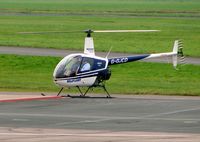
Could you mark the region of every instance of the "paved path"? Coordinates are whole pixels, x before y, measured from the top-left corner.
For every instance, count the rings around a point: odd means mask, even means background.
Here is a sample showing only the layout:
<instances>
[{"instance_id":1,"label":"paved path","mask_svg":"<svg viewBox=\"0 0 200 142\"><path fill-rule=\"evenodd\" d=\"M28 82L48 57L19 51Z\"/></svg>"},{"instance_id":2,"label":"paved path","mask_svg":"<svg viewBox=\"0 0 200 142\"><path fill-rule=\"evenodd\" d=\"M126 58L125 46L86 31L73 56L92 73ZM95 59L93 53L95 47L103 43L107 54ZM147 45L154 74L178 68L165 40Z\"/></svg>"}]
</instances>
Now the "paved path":
<instances>
[{"instance_id":1,"label":"paved path","mask_svg":"<svg viewBox=\"0 0 200 142\"><path fill-rule=\"evenodd\" d=\"M74 51L70 50L56 49L38 48L34 48L18 47L12 47L0 46L0 54L11 54L28 55L46 56L50 56L63 57L69 54L74 53L80 52L81 53L83 51ZM169 58L156 58L152 59L145 60L143 61L152 62L162 62L166 63L171 62L171 59ZM200 58L196 58L188 57L186 59L186 63L189 64L196 64L200 65ZM131 55L133 54L117 53L112 53L108 56L111 57L115 57ZM99 56L104 57L108 54L104 52L97 52L96 54Z\"/></svg>"},{"instance_id":2,"label":"paved path","mask_svg":"<svg viewBox=\"0 0 200 142\"><path fill-rule=\"evenodd\" d=\"M34 142L39 141L67 141L71 142L76 141L98 141L96 142L105 141L115 142L117 141L166 142L170 141L183 142L199 142L200 138L200 97L181 97L159 96L116 96L112 99L108 99L98 96L89 94L94 97L84 99L78 98L65 98L46 100L8 102L0 103L0 141L5 142L30 141ZM6 96L6 92L0 94ZM28 94L27 96L35 95L33 94ZM7 95L15 95L9 93Z\"/></svg>"}]
</instances>

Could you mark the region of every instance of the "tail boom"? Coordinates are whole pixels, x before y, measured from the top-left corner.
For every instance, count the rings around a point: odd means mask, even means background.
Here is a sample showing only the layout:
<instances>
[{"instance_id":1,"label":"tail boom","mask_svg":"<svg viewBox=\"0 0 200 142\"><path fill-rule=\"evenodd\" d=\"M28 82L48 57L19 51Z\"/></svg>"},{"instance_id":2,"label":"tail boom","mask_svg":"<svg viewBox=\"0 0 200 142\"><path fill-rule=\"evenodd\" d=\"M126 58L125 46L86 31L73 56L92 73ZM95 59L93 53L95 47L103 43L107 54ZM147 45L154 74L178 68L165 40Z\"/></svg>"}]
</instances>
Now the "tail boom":
<instances>
[{"instance_id":1,"label":"tail boom","mask_svg":"<svg viewBox=\"0 0 200 142\"><path fill-rule=\"evenodd\" d=\"M120 64L125 63L136 61L140 60L153 58L164 57L172 57L173 65L175 69L178 63L178 55L181 55L183 57L182 47L182 43L178 40L175 40L173 48L173 51L172 52L160 53L153 54L137 55L133 56L121 57L117 57L108 59L109 62L108 65Z\"/></svg>"},{"instance_id":2,"label":"tail boom","mask_svg":"<svg viewBox=\"0 0 200 142\"><path fill-rule=\"evenodd\" d=\"M151 54L146 58L145 59L155 58L162 57L166 57L176 55L178 54L174 52L167 52L165 53L161 53Z\"/></svg>"},{"instance_id":3,"label":"tail boom","mask_svg":"<svg viewBox=\"0 0 200 142\"><path fill-rule=\"evenodd\" d=\"M173 56L175 55L176 57L176 53L172 52L167 52L169 53L162 53L152 54L138 55L123 57L118 57L107 59L109 60L108 64L110 65L119 64L131 62L142 60L147 59L153 58L164 57Z\"/></svg>"}]
</instances>

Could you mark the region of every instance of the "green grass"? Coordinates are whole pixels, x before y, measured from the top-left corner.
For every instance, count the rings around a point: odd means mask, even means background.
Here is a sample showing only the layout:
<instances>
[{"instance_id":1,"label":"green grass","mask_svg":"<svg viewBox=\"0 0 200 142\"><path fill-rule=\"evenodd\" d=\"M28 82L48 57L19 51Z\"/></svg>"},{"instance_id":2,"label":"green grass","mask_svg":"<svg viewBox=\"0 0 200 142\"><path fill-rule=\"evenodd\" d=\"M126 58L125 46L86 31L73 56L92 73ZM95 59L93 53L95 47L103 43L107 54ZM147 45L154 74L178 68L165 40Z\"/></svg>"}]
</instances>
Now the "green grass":
<instances>
[{"instance_id":1,"label":"green grass","mask_svg":"<svg viewBox=\"0 0 200 142\"><path fill-rule=\"evenodd\" d=\"M1 55L0 58L0 68L0 90L19 90L24 91L22 90L38 91L43 90L47 91L49 88L49 91L55 90L56 87L54 86L52 76L53 71L55 66L58 62L59 60L58 58L44 57L32 57L8 55Z\"/></svg>"},{"instance_id":2,"label":"green grass","mask_svg":"<svg viewBox=\"0 0 200 142\"><path fill-rule=\"evenodd\" d=\"M200 76L199 72L200 66L188 65L181 67L181 69L177 71L173 69L171 64L150 63L146 63L136 62L134 63L126 64L113 67L113 75L111 80L108 84L112 86L110 90L116 93L125 93L130 94L128 93L143 94L159 94L172 95L170 94L177 95L200 95L199 82Z\"/></svg>"},{"instance_id":3,"label":"green grass","mask_svg":"<svg viewBox=\"0 0 200 142\"><path fill-rule=\"evenodd\" d=\"M175 95L200 95L200 73L199 75L200 66L190 65L186 65L181 68L182 69L177 71L173 69L171 64L149 63L133 62L135 63L131 63L120 65L112 66L112 74L111 78L107 83L107 88L111 94L115 93L138 94L152 94ZM5 55L0 55L0 91L41 91L43 92L58 91L58 87L55 86L52 79L52 74L55 66L59 62L60 58L52 57L35 57L27 56Z\"/></svg>"},{"instance_id":4,"label":"green grass","mask_svg":"<svg viewBox=\"0 0 200 142\"><path fill-rule=\"evenodd\" d=\"M61 13L66 12L76 13L79 12L83 13L94 12L92 13L106 12L110 13L115 12L121 12L119 13L126 12L124 13L131 12L145 12L143 13L150 12L154 13L157 12L162 12L162 13L171 11L171 13L174 12L184 12L182 13L191 12L199 12L199 4L200 4L198 0L160 0L122 0L100 0L102 1L96 0L72 0L74 1L66 0L13 0L1 0L0 3L0 8L5 11L13 11L34 12L57 12Z\"/></svg>"},{"instance_id":5,"label":"green grass","mask_svg":"<svg viewBox=\"0 0 200 142\"><path fill-rule=\"evenodd\" d=\"M0 45L17 46L41 47L56 48L73 49L82 51L83 47L85 34L81 33L56 34L34 35L24 35L16 34L16 32L25 31L66 31L81 30L90 28L95 29L157 29L163 31L156 33L119 33L115 34L111 33L97 33L93 35L95 42L95 49L98 51L108 51L112 45L113 49L113 52L145 53L158 52L162 52L171 51L173 42L176 39L182 39L184 43L185 49L185 55L192 56L200 56L199 44L200 34L200 19L196 18L178 18L180 19L172 18L129 18L103 17L99 16L95 17L79 16L75 17L69 16L0 16Z\"/></svg>"},{"instance_id":6,"label":"green grass","mask_svg":"<svg viewBox=\"0 0 200 142\"><path fill-rule=\"evenodd\" d=\"M43 47L52 48L61 48L68 49L83 50L83 45L85 34L81 33L36 35L24 35L16 34L16 32L29 31L67 31L82 30L90 28L99 30L100 29L157 29L162 31L158 33L119 33L115 34L107 33L99 33L93 34L95 41L95 49L98 51L108 51L112 45L114 51L119 52L140 53L163 52L171 50L174 39L181 39L184 41L185 51L185 55L190 56L200 56L199 44L200 34L200 1L196 0L145 0L108 0L104 0L100 1L96 0L75 0L71 1L67 0L60 0L56 1L50 0L0 0L0 45L15 46Z\"/></svg>"}]
</instances>

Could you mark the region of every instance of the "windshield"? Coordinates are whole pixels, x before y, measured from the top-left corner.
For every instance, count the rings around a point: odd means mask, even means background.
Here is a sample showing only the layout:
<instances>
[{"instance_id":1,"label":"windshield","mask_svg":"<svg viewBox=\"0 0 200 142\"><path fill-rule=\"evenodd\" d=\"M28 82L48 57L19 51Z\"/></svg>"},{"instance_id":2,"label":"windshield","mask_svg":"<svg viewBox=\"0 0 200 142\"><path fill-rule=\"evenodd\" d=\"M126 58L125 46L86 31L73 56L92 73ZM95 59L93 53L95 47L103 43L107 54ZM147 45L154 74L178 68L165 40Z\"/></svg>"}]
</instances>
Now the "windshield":
<instances>
[{"instance_id":1,"label":"windshield","mask_svg":"<svg viewBox=\"0 0 200 142\"><path fill-rule=\"evenodd\" d=\"M78 71L79 68L81 63L82 58L79 54L78 56L75 56L67 57L60 61L60 62L57 66L54 72L54 77L57 78L63 78L68 77L75 76Z\"/></svg>"}]
</instances>

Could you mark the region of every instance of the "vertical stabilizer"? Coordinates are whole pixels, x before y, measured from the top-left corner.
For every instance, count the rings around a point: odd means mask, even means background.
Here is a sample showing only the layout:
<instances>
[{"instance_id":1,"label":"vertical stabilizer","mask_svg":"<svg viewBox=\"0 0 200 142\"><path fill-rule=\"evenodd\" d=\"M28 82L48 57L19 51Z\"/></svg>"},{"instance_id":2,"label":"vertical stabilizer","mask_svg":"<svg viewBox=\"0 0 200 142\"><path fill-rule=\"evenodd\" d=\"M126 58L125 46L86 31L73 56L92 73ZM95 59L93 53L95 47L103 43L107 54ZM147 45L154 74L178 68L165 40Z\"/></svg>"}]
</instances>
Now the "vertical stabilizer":
<instances>
[{"instance_id":1,"label":"vertical stabilizer","mask_svg":"<svg viewBox=\"0 0 200 142\"><path fill-rule=\"evenodd\" d=\"M91 37L86 37L85 40L84 49L84 53L90 55L95 55L94 46L93 38Z\"/></svg>"},{"instance_id":2,"label":"vertical stabilizer","mask_svg":"<svg viewBox=\"0 0 200 142\"><path fill-rule=\"evenodd\" d=\"M179 62L182 64L186 63L185 62L185 60L182 49L183 49L183 45L181 41L179 40L175 40L173 48L173 53L174 53L172 57L173 63L174 68L177 69L178 61L179 58Z\"/></svg>"},{"instance_id":3,"label":"vertical stabilizer","mask_svg":"<svg viewBox=\"0 0 200 142\"><path fill-rule=\"evenodd\" d=\"M179 40L175 40L173 48L173 51L174 55L172 55L173 67L176 69L178 62L177 58L178 60L178 50L179 44Z\"/></svg>"}]
</instances>

